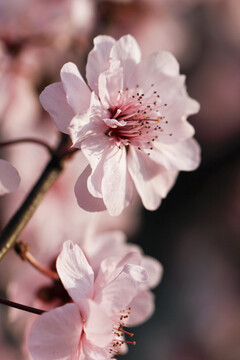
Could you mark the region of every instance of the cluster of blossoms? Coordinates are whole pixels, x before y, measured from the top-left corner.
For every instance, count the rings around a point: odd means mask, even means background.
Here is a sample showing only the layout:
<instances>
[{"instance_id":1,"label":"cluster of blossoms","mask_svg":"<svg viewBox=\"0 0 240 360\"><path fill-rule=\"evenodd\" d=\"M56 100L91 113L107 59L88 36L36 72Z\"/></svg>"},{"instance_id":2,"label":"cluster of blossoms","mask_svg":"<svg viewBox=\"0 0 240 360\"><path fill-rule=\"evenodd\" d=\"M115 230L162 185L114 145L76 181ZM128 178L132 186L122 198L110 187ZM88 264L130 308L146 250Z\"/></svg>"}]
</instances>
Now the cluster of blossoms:
<instances>
[{"instance_id":1,"label":"cluster of blossoms","mask_svg":"<svg viewBox=\"0 0 240 360\"><path fill-rule=\"evenodd\" d=\"M198 103L189 97L184 84L185 78L179 74L179 66L175 58L168 52L157 52L141 60L141 52L135 39L131 35L121 37L117 42L110 36L99 36L94 39L94 47L88 57L86 73L88 86L73 63L66 63L61 70L61 82L50 85L41 93L40 100L43 106L50 114L59 130L68 135L72 147L66 155L70 156L79 149L84 156L86 165L76 183L75 192L79 206L83 209L92 212L107 210L111 216L119 216L132 200L135 188L147 210L155 210L172 187L180 170L191 171L199 165L200 157L199 146L193 138L194 129L187 121L187 116L196 113L199 109ZM43 257L47 257L46 266L49 270L56 261L56 270L54 280L35 276L35 283L32 285L32 276L18 275L8 290L11 297L16 301L21 299L21 294L28 293L28 304L44 308L44 313L37 318L31 327L32 319L28 324L29 330L27 345L31 357L36 360L103 360L112 358L127 351L127 344L136 344L130 338L134 335L125 328L137 325L147 320L154 312L154 296L151 291L160 282L162 274L161 264L156 260L143 254L138 246L126 243L124 235L118 231L88 237L76 244L69 240L63 243L62 239L52 246L49 245ZM19 176L11 165L4 160L0 160L0 194L15 190L19 183ZM68 184L64 183L63 191ZM31 290L27 289L31 282Z\"/></svg>"}]
</instances>

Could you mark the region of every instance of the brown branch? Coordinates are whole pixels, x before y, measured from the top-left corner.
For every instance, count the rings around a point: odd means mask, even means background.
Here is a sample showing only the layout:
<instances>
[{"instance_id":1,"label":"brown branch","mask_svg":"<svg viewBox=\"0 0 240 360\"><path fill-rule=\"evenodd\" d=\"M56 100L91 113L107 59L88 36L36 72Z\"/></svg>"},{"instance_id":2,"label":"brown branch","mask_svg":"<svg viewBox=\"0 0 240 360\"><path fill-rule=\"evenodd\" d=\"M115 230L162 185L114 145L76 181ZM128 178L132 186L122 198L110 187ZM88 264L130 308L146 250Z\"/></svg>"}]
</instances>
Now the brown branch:
<instances>
[{"instance_id":1,"label":"brown branch","mask_svg":"<svg viewBox=\"0 0 240 360\"><path fill-rule=\"evenodd\" d=\"M44 196L47 191L49 190L61 173L63 169L64 160L70 152L65 151L69 148L69 136L63 135L61 140L56 150L52 155L50 160L44 170L42 174L28 195L23 203L17 211L3 230L0 237L0 260L4 257L9 250L13 247L18 237L31 218Z\"/></svg>"}]
</instances>

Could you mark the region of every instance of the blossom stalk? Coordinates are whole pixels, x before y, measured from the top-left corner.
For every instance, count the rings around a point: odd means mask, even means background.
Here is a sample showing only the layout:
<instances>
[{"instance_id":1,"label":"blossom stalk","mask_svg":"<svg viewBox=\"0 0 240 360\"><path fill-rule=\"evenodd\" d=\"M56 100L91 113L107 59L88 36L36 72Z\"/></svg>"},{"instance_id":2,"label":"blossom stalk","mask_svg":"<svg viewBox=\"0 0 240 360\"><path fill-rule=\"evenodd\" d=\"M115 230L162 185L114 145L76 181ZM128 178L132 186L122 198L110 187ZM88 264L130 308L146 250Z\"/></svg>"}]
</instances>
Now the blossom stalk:
<instances>
[{"instance_id":1,"label":"blossom stalk","mask_svg":"<svg viewBox=\"0 0 240 360\"><path fill-rule=\"evenodd\" d=\"M59 280L59 277L57 273L56 272L46 268L37 261L33 255L29 252L29 248L28 244L26 244L20 241L15 244L14 248L16 252L21 258L22 260L26 261L30 264L37 270L46 276L49 277L54 280Z\"/></svg>"}]
</instances>

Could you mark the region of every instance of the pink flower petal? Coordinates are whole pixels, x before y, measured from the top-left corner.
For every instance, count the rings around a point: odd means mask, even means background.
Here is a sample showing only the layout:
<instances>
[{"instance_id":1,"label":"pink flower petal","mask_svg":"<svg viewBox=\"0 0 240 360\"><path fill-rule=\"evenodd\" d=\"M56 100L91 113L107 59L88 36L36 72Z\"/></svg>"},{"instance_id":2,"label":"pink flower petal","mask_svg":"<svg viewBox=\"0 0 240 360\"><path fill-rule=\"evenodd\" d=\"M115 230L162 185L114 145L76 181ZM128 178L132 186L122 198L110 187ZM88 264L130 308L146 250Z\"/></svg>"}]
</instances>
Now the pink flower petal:
<instances>
[{"instance_id":1,"label":"pink flower petal","mask_svg":"<svg viewBox=\"0 0 240 360\"><path fill-rule=\"evenodd\" d=\"M149 256L143 256L142 260L141 265L147 272L148 276L148 278L146 281L143 285L144 286L146 286L150 288L153 288L157 286L161 280L163 273L163 268L160 262L154 258Z\"/></svg>"},{"instance_id":2,"label":"pink flower petal","mask_svg":"<svg viewBox=\"0 0 240 360\"><path fill-rule=\"evenodd\" d=\"M129 251L123 253L118 256L111 256L104 259L101 263L98 275L95 281L95 291L97 294L98 288L104 287L106 283L109 283L113 281L118 278L121 273L124 272L124 267L127 265L125 264L138 265L141 263L141 253L137 249L130 247ZM128 274L129 279L133 280L130 275L126 268L125 274ZM145 277L145 271L144 274Z\"/></svg>"},{"instance_id":3,"label":"pink flower petal","mask_svg":"<svg viewBox=\"0 0 240 360\"><path fill-rule=\"evenodd\" d=\"M124 68L124 78L127 79L132 73L135 66L140 62L141 58L141 51L138 44L135 39L135 38L130 35L125 35L120 38L112 47L110 54L111 61L120 61L120 66Z\"/></svg>"},{"instance_id":4,"label":"pink flower petal","mask_svg":"<svg viewBox=\"0 0 240 360\"><path fill-rule=\"evenodd\" d=\"M154 301L154 295L149 291L144 291L137 294L129 305L131 309L131 313L127 321L127 326L136 326L146 321L151 317L153 313L155 308Z\"/></svg>"},{"instance_id":5,"label":"pink flower petal","mask_svg":"<svg viewBox=\"0 0 240 360\"><path fill-rule=\"evenodd\" d=\"M104 348L99 347L92 344L91 342L87 341L86 337L84 334L83 339L81 353L80 358L77 360L104 360L108 359L109 355L108 351Z\"/></svg>"},{"instance_id":6,"label":"pink flower petal","mask_svg":"<svg viewBox=\"0 0 240 360\"><path fill-rule=\"evenodd\" d=\"M156 80L158 79L159 74L164 74L170 76L177 76L179 73L179 65L176 59L171 53L163 51L159 51L150 55L142 60L136 67L133 72L131 77L126 80L127 86L135 86L137 80L137 84L144 87L148 87L152 84L156 84Z\"/></svg>"},{"instance_id":7,"label":"pink flower petal","mask_svg":"<svg viewBox=\"0 0 240 360\"><path fill-rule=\"evenodd\" d=\"M167 169L174 171L179 170L189 171L194 170L199 166L200 160L200 149L199 145L196 140L191 138L181 142L177 143L173 146L169 144L165 144L155 143L154 145L154 149L150 155L152 159L158 163L163 165Z\"/></svg>"},{"instance_id":8,"label":"pink flower petal","mask_svg":"<svg viewBox=\"0 0 240 360\"><path fill-rule=\"evenodd\" d=\"M97 346L101 347L105 347L111 342L112 338L112 322L109 317L102 309L99 305L94 302L89 300L87 304L87 320L84 326L84 330L86 334L86 339L91 343Z\"/></svg>"},{"instance_id":9,"label":"pink flower petal","mask_svg":"<svg viewBox=\"0 0 240 360\"><path fill-rule=\"evenodd\" d=\"M127 169L126 154L126 148L119 149L117 146L113 146L111 151L107 153L103 166L104 172L104 176L102 182L102 189L103 199L106 206L108 210L110 215L115 216L119 215L123 210L129 203L131 201L133 188L132 187L132 181L130 177Z\"/></svg>"},{"instance_id":10,"label":"pink flower petal","mask_svg":"<svg viewBox=\"0 0 240 360\"><path fill-rule=\"evenodd\" d=\"M141 266L133 264L126 264L123 269L123 271L129 275L133 281L140 282L140 283L144 282L148 279L148 275L145 269Z\"/></svg>"},{"instance_id":11,"label":"pink flower petal","mask_svg":"<svg viewBox=\"0 0 240 360\"><path fill-rule=\"evenodd\" d=\"M130 278L128 274L123 271L109 283L103 284L102 283L102 287L96 292L94 301L100 305L103 309L107 309L108 315L111 316L117 314L122 310L128 307L129 304L137 293L137 288L135 282Z\"/></svg>"},{"instance_id":12,"label":"pink flower petal","mask_svg":"<svg viewBox=\"0 0 240 360\"><path fill-rule=\"evenodd\" d=\"M99 96L104 107L107 109L111 107L116 107L121 98L121 93L123 89L123 69L120 67L116 67L118 68L108 70L100 74L99 79Z\"/></svg>"},{"instance_id":13,"label":"pink flower petal","mask_svg":"<svg viewBox=\"0 0 240 360\"><path fill-rule=\"evenodd\" d=\"M16 169L7 161L0 159L0 195L2 195L15 191L18 187L20 183L20 177Z\"/></svg>"},{"instance_id":14,"label":"pink flower petal","mask_svg":"<svg viewBox=\"0 0 240 360\"><path fill-rule=\"evenodd\" d=\"M77 68L75 64L69 62L62 67L61 72L61 78L68 102L76 114L79 114L86 111L90 104L91 93L87 85L83 79Z\"/></svg>"},{"instance_id":15,"label":"pink flower petal","mask_svg":"<svg viewBox=\"0 0 240 360\"><path fill-rule=\"evenodd\" d=\"M112 47L116 41L112 37L108 36L101 36L94 37L94 48L89 52L88 59L86 69L86 76L89 84L93 91L98 95L98 79L100 74L108 69L110 65L109 58L110 52Z\"/></svg>"},{"instance_id":16,"label":"pink flower petal","mask_svg":"<svg viewBox=\"0 0 240 360\"><path fill-rule=\"evenodd\" d=\"M74 245L70 240L63 243L63 248L60 254L57 259L56 267L62 282L71 297L75 302L80 304L84 299L88 298L92 298L93 293L94 279L94 275L93 271L86 258L84 254L78 245Z\"/></svg>"},{"instance_id":17,"label":"pink flower petal","mask_svg":"<svg viewBox=\"0 0 240 360\"><path fill-rule=\"evenodd\" d=\"M55 83L46 87L40 95L40 101L45 110L50 114L59 130L64 133L69 134L68 126L71 120L74 116L74 113L72 109L69 105L66 98L66 94L63 88L62 83L58 82L60 83Z\"/></svg>"},{"instance_id":18,"label":"pink flower petal","mask_svg":"<svg viewBox=\"0 0 240 360\"><path fill-rule=\"evenodd\" d=\"M103 163L105 159L107 152L110 151L112 142L109 139L104 133L97 133L85 139L82 143L81 149L84 155L89 162L92 169L92 172L89 177L87 181L88 185L88 189L91 194L96 197L102 197L102 189L103 167Z\"/></svg>"},{"instance_id":19,"label":"pink flower petal","mask_svg":"<svg viewBox=\"0 0 240 360\"><path fill-rule=\"evenodd\" d=\"M91 266L98 270L103 259L106 259L112 256L120 253L125 246L126 236L123 232L119 231L108 231L110 232L103 233L93 237L88 237L84 243L84 249L88 255L89 259L91 259Z\"/></svg>"},{"instance_id":20,"label":"pink flower petal","mask_svg":"<svg viewBox=\"0 0 240 360\"><path fill-rule=\"evenodd\" d=\"M75 185L75 193L77 200L79 206L83 209L90 212L102 211L106 210L106 207L104 203L102 198L98 198L93 196L89 191L87 185L87 180L91 173L91 167L87 166L78 179Z\"/></svg>"},{"instance_id":21,"label":"pink flower petal","mask_svg":"<svg viewBox=\"0 0 240 360\"><path fill-rule=\"evenodd\" d=\"M29 351L34 360L70 360L78 350L79 343L82 331L82 320L80 314L79 307L75 304L68 304L45 313L37 318L30 331L28 342Z\"/></svg>"},{"instance_id":22,"label":"pink flower petal","mask_svg":"<svg viewBox=\"0 0 240 360\"><path fill-rule=\"evenodd\" d=\"M109 115L108 111L104 109L99 100L93 91L91 95L90 105L88 109L84 112L73 117L73 118L69 126L69 129L73 143L75 147L81 147L81 142L91 134L97 134L103 138L107 137L103 134L108 128L101 119Z\"/></svg>"},{"instance_id":23,"label":"pink flower petal","mask_svg":"<svg viewBox=\"0 0 240 360\"><path fill-rule=\"evenodd\" d=\"M162 167L155 163L145 154L140 151L138 151L131 147L128 153L128 168L137 190L140 196L145 207L150 210L155 210L160 204L162 198L166 196L167 193L172 186L175 181L176 177L176 172L172 172L168 171Z\"/></svg>"}]
</instances>

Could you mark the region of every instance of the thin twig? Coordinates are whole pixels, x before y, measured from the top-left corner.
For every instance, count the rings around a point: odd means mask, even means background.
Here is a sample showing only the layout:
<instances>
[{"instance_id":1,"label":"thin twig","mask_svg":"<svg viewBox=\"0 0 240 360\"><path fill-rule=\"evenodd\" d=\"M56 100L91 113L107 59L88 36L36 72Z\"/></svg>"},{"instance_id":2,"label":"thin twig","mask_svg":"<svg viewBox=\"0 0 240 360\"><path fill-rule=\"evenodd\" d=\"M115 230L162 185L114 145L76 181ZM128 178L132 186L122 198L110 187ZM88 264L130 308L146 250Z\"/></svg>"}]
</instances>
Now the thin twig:
<instances>
[{"instance_id":1,"label":"thin twig","mask_svg":"<svg viewBox=\"0 0 240 360\"><path fill-rule=\"evenodd\" d=\"M31 143L42 146L47 149L48 152L52 155L54 151L51 146L44 141L40 139L27 137L28 138L23 138L10 140L5 142L0 142L0 148L12 145L26 143Z\"/></svg>"},{"instance_id":2,"label":"thin twig","mask_svg":"<svg viewBox=\"0 0 240 360\"><path fill-rule=\"evenodd\" d=\"M0 298L0 304L6 305L12 307L25 311L39 315L40 315L46 311L42 310L28 306L21 304L5 299Z\"/></svg>"}]
</instances>

